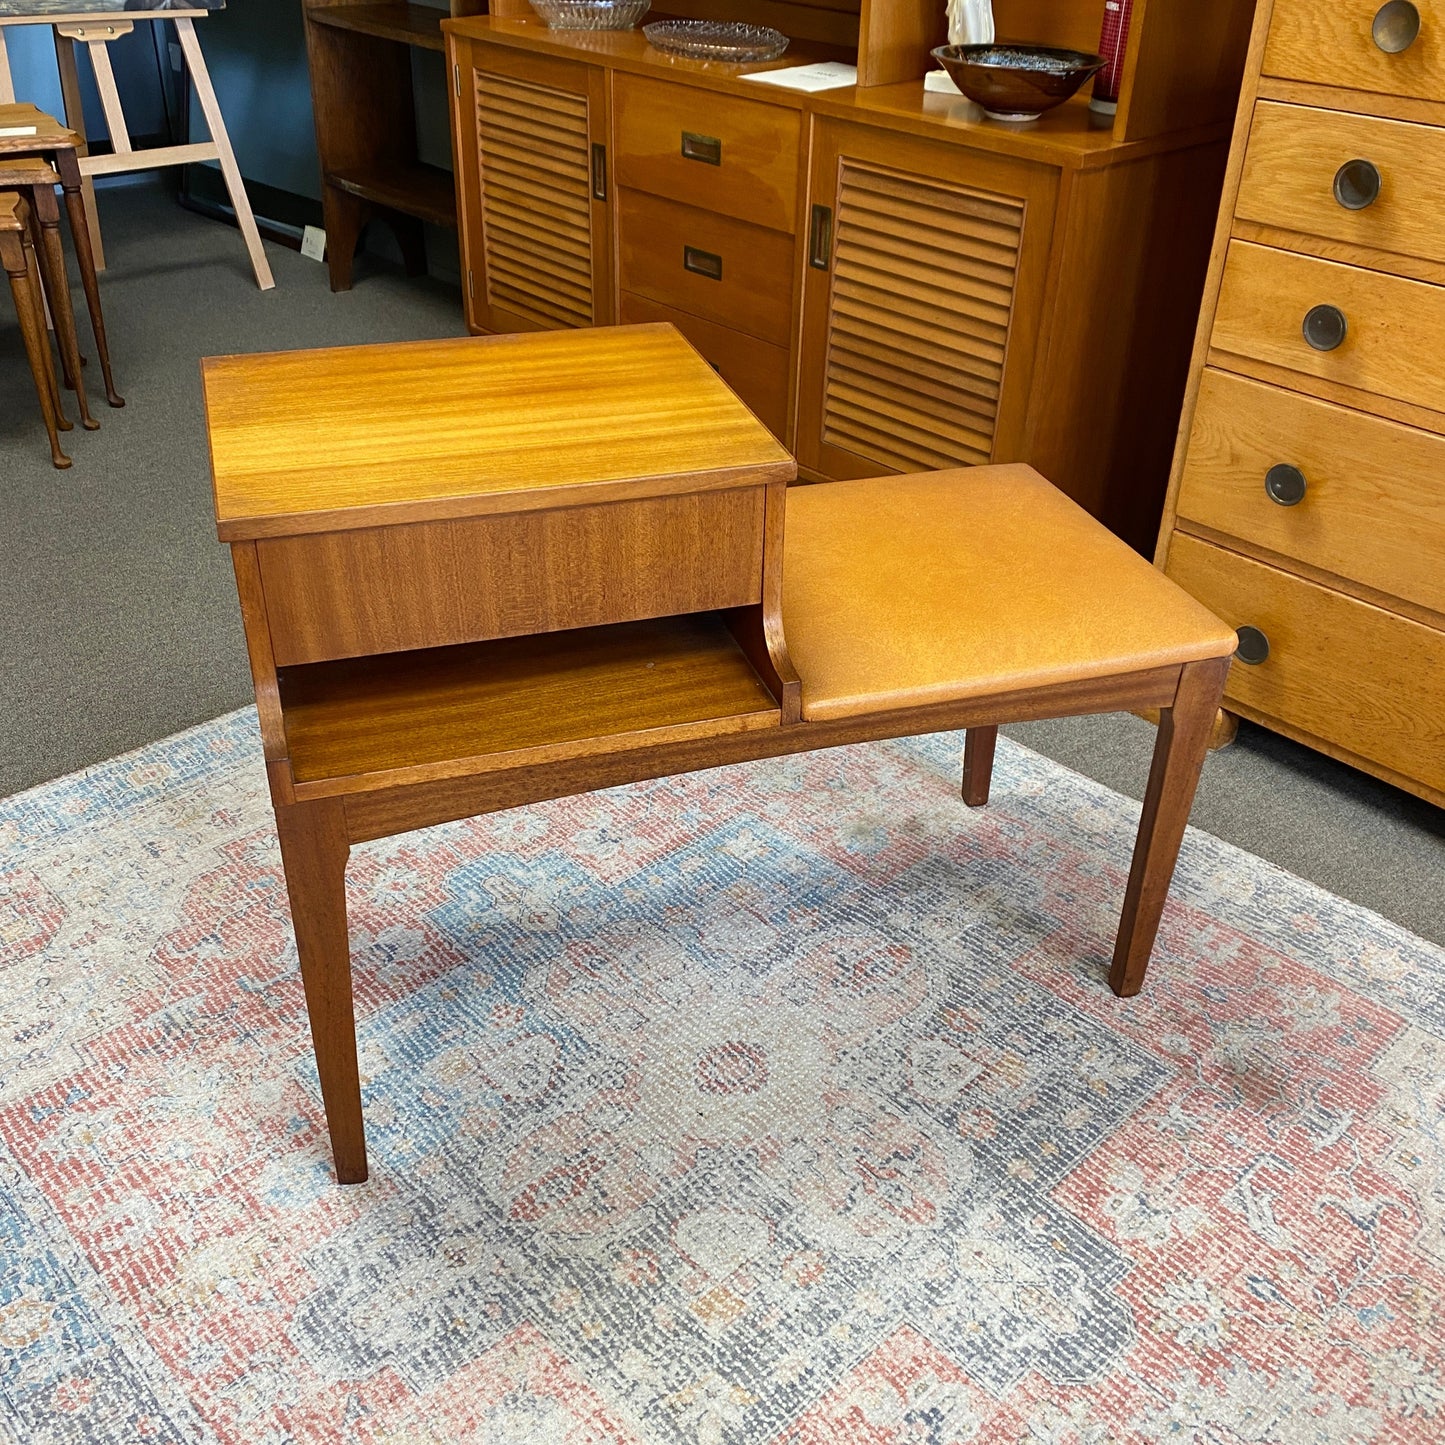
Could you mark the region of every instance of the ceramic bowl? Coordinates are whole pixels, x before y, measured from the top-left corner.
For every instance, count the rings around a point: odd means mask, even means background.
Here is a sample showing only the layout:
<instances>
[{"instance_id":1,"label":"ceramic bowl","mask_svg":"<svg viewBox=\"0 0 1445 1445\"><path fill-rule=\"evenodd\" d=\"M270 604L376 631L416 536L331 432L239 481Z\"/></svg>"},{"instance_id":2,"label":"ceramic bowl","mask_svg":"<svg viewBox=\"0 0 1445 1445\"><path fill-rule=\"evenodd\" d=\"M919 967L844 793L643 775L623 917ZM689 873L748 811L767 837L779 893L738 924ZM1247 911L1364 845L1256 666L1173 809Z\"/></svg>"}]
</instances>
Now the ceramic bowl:
<instances>
[{"instance_id":1,"label":"ceramic bowl","mask_svg":"<svg viewBox=\"0 0 1445 1445\"><path fill-rule=\"evenodd\" d=\"M1073 96L1083 83L1105 66L1106 60L1099 55L1056 47L998 44L941 45L931 52L964 95L982 107L992 119L1017 123L1031 121Z\"/></svg>"}]
</instances>

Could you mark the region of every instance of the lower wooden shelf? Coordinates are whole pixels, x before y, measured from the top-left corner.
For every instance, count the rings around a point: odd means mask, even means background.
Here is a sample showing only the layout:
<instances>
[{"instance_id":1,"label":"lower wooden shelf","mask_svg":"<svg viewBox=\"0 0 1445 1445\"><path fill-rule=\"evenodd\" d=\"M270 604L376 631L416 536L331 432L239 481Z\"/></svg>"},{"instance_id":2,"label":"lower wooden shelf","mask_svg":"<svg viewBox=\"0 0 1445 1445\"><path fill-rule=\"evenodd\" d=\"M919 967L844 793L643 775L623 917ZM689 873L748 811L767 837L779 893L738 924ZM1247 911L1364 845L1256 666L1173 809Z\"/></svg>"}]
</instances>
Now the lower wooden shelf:
<instances>
[{"instance_id":1,"label":"lower wooden shelf","mask_svg":"<svg viewBox=\"0 0 1445 1445\"><path fill-rule=\"evenodd\" d=\"M636 746L780 726L780 708L730 633L721 614L707 613L279 669L277 677L297 798L336 795L541 763Z\"/></svg>"},{"instance_id":2,"label":"lower wooden shelf","mask_svg":"<svg viewBox=\"0 0 1445 1445\"><path fill-rule=\"evenodd\" d=\"M325 172L325 182L362 199L402 212L434 225L453 228L457 226L454 181L449 171L420 161L404 167L396 166L357 167L348 169L330 169Z\"/></svg>"}]
</instances>

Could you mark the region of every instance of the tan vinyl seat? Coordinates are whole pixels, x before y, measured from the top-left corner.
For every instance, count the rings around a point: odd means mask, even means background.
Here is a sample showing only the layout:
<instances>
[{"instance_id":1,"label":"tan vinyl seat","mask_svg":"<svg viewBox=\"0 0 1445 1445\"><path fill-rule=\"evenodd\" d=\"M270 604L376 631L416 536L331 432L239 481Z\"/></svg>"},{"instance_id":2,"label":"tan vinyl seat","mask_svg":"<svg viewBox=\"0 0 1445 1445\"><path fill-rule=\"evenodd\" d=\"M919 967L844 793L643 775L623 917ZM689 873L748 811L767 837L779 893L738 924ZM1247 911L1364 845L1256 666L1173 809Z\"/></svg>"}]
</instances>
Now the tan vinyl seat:
<instances>
[{"instance_id":1,"label":"tan vinyl seat","mask_svg":"<svg viewBox=\"0 0 1445 1445\"><path fill-rule=\"evenodd\" d=\"M1235 633L1030 467L1005 465L795 487L788 492L782 614L789 652L802 680L802 715L820 721L1109 677L1230 656L1238 646Z\"/></svg>"}]
</instances>

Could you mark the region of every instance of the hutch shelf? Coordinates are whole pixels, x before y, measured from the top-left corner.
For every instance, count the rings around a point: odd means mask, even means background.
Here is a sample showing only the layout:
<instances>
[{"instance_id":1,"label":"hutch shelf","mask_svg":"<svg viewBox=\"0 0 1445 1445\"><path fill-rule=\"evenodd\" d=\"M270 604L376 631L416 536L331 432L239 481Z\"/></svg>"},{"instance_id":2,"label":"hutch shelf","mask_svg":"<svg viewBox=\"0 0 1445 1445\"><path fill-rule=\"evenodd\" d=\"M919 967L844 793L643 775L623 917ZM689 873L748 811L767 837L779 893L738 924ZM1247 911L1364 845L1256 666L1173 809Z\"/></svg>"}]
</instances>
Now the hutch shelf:
<instances>
[{"instance_id":1,"label":"hutch shelf","mask_svg":"<svg viewBox=\"0 0 1445 1445\"><path fill-rule=\"evenodd\" d=\"M1030 127L995 123L964 98L926 90L930 48L946 37L942 0L667 0L670 14L772 23L793 38L782 60L754 67L690 61L653 51L640 32L551 32L523 0L492 0L489 15L445 21L467 323L474 333L656 321L674 322L797 457L803 480L818 481L989 462L1029 461L1140 550L1151 548L1160 515L1253 9L1252 0L1136 0L1118 115L1101 120L1081 96ZM999 34L1008 39L1097 48L1105 0L994 0ZM748 75L824 59L857 63L858 85L810 94L749 82Z\"/></svg>"}]
</instances>

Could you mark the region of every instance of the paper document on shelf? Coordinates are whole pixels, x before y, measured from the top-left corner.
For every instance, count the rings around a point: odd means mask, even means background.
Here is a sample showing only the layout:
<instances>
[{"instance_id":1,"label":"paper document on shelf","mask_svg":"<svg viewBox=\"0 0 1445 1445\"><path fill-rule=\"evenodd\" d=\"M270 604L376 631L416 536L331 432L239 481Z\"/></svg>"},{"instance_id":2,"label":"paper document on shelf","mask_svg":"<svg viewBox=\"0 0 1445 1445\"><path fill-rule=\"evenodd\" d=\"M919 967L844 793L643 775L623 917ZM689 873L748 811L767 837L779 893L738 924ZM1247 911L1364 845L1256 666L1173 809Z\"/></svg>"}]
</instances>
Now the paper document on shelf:
<instances>
[{"instance_id":1,"label":"paper document on shelf","mask_svg":"<svg viewBox=\"0 0 1445 1445\"><path fill-rule=\"evenodd\" d=\"M801 91L812 92L857 85L857 67L838 62L821 62L806 65L746 75L741 79Z\"/></svg>"},{"instance_id":2,"label":"paper document on shelf","mask_svg":"<svg viewBox=\"0 0 1445 1445\"><path fill-rule=\"evenodd\" d=\"M36 125L21 125L19 126L0 126L0 137L19 137L37 135L38 129Z\"/></svg>"},{"instance_id":3,"label":"paper document on shelf","mask_svg":"<svg viewBox=\"0 0 1445 1445\"><path fill-rule=\"evenodd\" d=\"M957 95L963 94L947 71L937 70L926 73L924 80L924 89L929 92Z\"/></svg>"}]
</instances>

